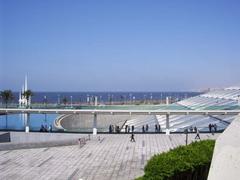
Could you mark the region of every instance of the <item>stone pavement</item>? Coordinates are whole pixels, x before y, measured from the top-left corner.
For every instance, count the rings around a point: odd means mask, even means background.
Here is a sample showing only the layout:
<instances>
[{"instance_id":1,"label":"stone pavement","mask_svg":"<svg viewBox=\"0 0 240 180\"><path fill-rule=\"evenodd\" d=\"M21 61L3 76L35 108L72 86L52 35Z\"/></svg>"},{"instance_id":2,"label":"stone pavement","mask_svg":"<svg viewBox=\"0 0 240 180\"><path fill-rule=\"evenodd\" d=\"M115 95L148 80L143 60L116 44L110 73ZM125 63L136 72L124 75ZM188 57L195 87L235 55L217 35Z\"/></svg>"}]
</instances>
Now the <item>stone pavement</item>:
<instances>
[{"instance_id":1,"label":"stone pavement","mask_svg":"<svg viewBox=\"0 0 240 180\"><path fill-rule=\"evenodd\" d=\"M169 136L162 134L136 134L135 136L136 142L130 142L130 134L101 134L89 141L81 148L77 145L57 147L52 147L32 149L11 150L5 151L0 151L0 179L3 180L22 179L26 180L39 179L56 179L65 180L69 179L76 180L93 180L91 179L102 180L114 179L124 180L133 179L144 174L143 169L149 159L154 155L178 146L185 144L185 134L173 134ZM217 133L213 136L209 134L201 134L201 139L214 139L218 137ZM195 134L189 134L190 141L193 141ZM100 135L100 141L98 138Z\"/></svg>"}]
</instances>

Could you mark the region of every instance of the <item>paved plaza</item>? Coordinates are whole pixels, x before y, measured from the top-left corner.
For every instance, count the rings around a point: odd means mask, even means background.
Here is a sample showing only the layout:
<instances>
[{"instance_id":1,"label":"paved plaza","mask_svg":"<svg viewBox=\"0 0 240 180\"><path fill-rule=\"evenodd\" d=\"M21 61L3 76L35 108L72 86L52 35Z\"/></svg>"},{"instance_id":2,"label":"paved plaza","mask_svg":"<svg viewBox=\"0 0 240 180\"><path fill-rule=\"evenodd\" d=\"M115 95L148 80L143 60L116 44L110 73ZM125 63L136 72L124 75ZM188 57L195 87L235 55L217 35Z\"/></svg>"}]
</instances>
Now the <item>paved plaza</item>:
<instances>
[{"instance_id":1,"label":"paved plaza","mask_svg":"<svg viewBox=\"0 0 240 180\"><path fill-rule=\"evenodd\" d=\"M41 148L0 151L0 180L7 179L7 180L16 179L28 180L37 179L41 179L80 180L78 179L89 180L93 179L100 180L116 179L123 180L133 179L144 174L144 167L149 159L154 155L185 144L185 134L172 134L169 136L162 134L136 134L135 136L136 142L130 142L130 134L101 134L96 137L91 137L91 139L81 148L77 145ZM218 134L213 135L209 134L201 134L201 139L217 139ZM194 141L195 134L189 134L189 142Z\"/></svg>"}]
</instances>

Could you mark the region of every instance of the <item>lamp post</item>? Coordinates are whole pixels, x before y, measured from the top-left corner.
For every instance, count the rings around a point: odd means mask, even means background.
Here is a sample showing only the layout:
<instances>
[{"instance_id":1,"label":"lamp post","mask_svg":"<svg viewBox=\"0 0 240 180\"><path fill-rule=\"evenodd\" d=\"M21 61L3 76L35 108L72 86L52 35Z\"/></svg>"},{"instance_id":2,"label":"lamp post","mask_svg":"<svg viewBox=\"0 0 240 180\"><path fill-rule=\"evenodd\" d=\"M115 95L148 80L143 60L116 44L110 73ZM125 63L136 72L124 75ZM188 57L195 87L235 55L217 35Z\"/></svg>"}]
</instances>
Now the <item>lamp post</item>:
<instances>
[{"instance_id":1,"label":"lamp post","mask_svg":"<svg viewBox=\"0 0 240 180\"><path fill-rule=\"evenodd\" d=\"M60 105L60 95L58 93L58 97L57 104Z\"/></svg>"},{"instance_id":2,"label":"lamp post","mask_svg":"<svg viewBox=\"0 0 240 180\"><path fill-rule=\"evenodd\" d=\"M47 96L44 96L44 100L45 108L47 108ZM45 112L45 124L47 121L47 114Z\"/></svg>"},{"instance_id":3,"label":"lamp post","mask_svg":"<svg viewBox=\"0 0 240 180\"><path fill-rule=\"evenodd\" d=\"M188 144L188 129L185 129L184 132L186 135L186 137L185 142L187 146Z\"/></svg>"}]
</instances>

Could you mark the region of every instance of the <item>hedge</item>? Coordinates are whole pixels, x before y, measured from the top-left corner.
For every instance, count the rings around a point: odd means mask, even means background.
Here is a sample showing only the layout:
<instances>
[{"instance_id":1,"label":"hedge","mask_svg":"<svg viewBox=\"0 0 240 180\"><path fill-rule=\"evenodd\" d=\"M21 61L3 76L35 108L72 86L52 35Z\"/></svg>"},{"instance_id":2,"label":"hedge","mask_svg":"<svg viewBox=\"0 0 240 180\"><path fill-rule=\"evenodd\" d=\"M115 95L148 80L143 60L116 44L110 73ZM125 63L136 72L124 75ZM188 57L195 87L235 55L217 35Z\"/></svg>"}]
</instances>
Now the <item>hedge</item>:
<instances>
[{"instance_id":1,"label":"hedge","mask_svg":"<svg viewBox=\"0 0 240 180\"><path fill-rule=\"evenodd\" d=\"M181 146L167 152L162 153L158 155L154 155L148 162L144 169L145 173L144 176L138 178L135 180L163 180L167 179L174 180L206 180L207 178L210 165L213 153L215 142L214 140L202 140L204 141L195 142L189 145L185 146Z\"/></svg>"}]
</instances>

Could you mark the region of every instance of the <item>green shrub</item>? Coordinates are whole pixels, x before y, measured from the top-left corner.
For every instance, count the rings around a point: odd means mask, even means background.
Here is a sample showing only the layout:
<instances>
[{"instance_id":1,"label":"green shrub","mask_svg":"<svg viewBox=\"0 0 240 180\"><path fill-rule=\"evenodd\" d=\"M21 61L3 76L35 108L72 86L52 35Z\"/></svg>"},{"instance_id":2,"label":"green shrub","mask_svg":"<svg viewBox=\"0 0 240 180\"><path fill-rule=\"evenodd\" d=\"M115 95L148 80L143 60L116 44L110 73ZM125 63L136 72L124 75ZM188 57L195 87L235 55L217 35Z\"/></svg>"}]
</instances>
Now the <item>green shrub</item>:
<instances>
[{"instance_id":1,"label":"green shrub","mask_svg":"<svg viewBox=\"0 0 240 180\"><path fill-rule=\"evenodd\" d=\"M211 140L203 140L205 141L195 142L186 146L181 146L167 152L162 153L158 155L154 155L148 162L144 169L145 175L141 177L137 178L137 180L154 180L177 179L190 179L188 180L197 179L206 179L207 177L212 157L215 141Z\"/></svg>"}]
</instances>

